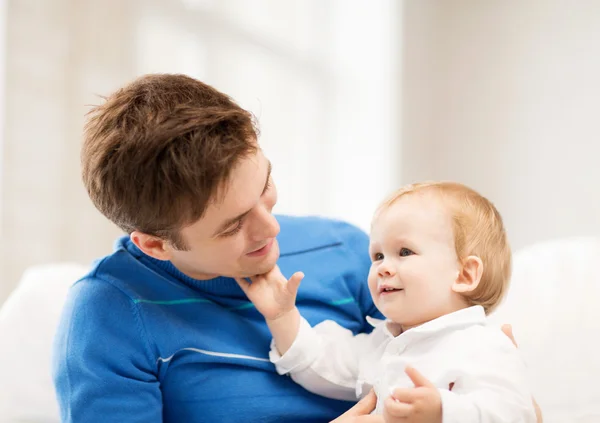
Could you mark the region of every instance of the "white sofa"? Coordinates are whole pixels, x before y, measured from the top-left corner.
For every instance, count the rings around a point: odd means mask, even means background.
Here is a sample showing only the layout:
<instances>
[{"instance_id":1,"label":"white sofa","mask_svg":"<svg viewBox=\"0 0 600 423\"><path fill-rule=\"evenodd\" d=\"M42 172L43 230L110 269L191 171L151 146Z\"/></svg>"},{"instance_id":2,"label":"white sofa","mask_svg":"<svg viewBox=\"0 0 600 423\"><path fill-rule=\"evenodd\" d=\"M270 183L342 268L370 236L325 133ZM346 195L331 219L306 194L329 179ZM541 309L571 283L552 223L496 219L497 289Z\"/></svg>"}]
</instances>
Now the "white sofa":
<instances>
[{"instance_id":1,"label":"white sofa","mask_svg":"<svg viewBox=\"0 0 600 423\"><path fill-rule=\"evenodd\" d=\"M600 423L600 388L596 385L600 377L600 306L600 238L575 238L538 244L515 253L512 287L505 302L491 318L494 323L511 323L523 354L528 363L534 392L544 414L544 423ZM16 289L0 311L0 423L54 423L59 421L50 374L50 350L58 318L68 287L86 271L86 267L76 264L56 264L36 267L27 271Z\"/></svg>"},{"instance_id":2,"label":"white sofa","mask_svg":"<svg viewBox=\"0 0 600 423\"><path fill-rule=\"evenodd\" d=\"M515 337L527 362L533 391L543 412L545 423L600 423L600 328L600 238L575 238L537 244L515 253L511 288L504 303L490 319L497 323L508 322L513 325Z\"/></svg>"},{"instance_id":3,"label":"white sofa","mask_svg":"<svg viewBox=\"0 0 600 423\"><path fill-rule=\"evenodd\" d=\"M61 263L38 266L31 268L24 273L20 282L0 310L0 423L54 423L60 421L58 407L55 399L50 372L50 352L55 331L68 290L72 283L85 274L87 267L73 263Z\"/></svg>"}]
</instances>

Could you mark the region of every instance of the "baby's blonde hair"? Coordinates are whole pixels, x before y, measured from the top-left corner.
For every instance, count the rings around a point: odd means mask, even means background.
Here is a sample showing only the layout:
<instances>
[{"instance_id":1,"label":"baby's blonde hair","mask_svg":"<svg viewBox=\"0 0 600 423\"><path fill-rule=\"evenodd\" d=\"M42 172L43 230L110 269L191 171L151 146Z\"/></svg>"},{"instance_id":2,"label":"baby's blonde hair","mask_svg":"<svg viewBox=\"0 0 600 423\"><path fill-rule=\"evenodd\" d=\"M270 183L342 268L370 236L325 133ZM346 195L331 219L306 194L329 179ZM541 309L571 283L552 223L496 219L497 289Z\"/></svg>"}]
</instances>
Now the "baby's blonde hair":
<instances>
[{"instance_id":1,"label":"baby's blonde hair","mask_svg":"<svg viewBox=\"0 0 600 423\"><path fill-rule=\"evenodd\" d=\"M400 198L406 195L420 193L428 193L436 195L448 209L452 217L455 247L459 262L463 263L468 256L477 256L483 261L483 273L479 284L476 289L462 295L473 305L482 305L487 315L493 311L501 302L508 288L511 274L511 252L506 233L501 216L493 204L487 199L472 189L459 183L451 182L426 182L404 186L389 197L378 207L374 219L384 210L388 208Z\"/></svg>"}]
</instances>

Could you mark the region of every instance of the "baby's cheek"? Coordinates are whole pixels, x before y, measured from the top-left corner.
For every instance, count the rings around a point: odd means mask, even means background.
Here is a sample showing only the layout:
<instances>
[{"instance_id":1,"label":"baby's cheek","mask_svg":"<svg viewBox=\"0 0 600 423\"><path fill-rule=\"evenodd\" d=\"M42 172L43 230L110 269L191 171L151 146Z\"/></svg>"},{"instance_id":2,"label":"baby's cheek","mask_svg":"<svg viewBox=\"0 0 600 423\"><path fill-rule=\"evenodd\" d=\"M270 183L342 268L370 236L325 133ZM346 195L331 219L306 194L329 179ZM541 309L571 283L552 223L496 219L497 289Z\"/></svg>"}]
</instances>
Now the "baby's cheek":
<instances>
[{"instance_id":1,"label":"baby's cheek","mask_svg":"<svg viewBox=\"0 0 600 423\"><path fill-rule=\"evenodd\" d=\"M376 273L372 266L370 269L368 276L367 282L368 282L369 289L371 289L377 284L376 277Z\"/></svg>"},{"instance_id":2,"label":"baby's cheek","mask_svg":"<svg viewBox=\"0 0 600 423\"><path fill-rule=\"evenodd\" d=\"M370 280L368 284L369 291L371 295L375 300L377 299L376 284L377 283L372 283Z\"/></svg>"}]
</instances>

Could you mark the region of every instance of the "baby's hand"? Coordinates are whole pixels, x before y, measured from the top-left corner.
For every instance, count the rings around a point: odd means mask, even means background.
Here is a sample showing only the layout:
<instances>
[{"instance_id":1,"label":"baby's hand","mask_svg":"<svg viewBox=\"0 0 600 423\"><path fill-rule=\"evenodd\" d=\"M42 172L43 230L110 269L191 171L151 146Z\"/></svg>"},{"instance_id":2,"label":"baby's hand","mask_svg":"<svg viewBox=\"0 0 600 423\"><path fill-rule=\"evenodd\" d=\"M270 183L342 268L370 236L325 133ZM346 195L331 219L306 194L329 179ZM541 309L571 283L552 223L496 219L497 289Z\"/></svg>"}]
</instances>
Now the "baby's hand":
<instances>
[{"instance_id":1,"label":"baby's hand","mask_svg":"<svg viewBox=\"0 0 600 423\"><path fill-rule=\"evenodd\" d=\"M262 275L258 275L250 278L251 283L245 279L237 278L235 279L250 300L267 321L277 319L295 308L295 303L297 291L300 283L304 277L303 272L296 272L288 281L282 274L278 266L275 266L272 270Z\"/></svg>"},{"instance_id":2,"label":"baby's hand","mask_svg":"<svg viewBox=\"0 0 600 423\"><path fill-rule=\"evenodd\" d=\"M411 423L442 423L442 406L440 393L435 386L415 369L411 367L407 367L406 372L413 382L415 386L414 388L398 388L384 401L384 420L388 423L396 422Z\"/></svg>"}]
</instances>

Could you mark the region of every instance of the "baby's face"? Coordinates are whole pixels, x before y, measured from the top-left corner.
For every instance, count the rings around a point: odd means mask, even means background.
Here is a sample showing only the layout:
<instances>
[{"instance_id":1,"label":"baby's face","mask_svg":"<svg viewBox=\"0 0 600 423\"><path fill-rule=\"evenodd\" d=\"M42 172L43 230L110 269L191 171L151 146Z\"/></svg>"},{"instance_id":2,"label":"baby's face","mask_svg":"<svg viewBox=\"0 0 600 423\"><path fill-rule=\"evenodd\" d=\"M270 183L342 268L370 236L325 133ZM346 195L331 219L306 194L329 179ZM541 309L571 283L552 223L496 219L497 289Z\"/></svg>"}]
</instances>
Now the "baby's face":
<instances>
[{"instance_id":1,"label":"baby's face","mask_svg":"<svg viewBox=\"0 0 600 423\"><path fill-rule=\"evenodd\" d=\"M413 193L401 197L387 209L382 211L373 222L371 232L370 252L372 263L368 279L370 292L378 309L389 319L401 325L405 330L457 310L462 300L459 295L452 291L452 286L458 276L459 264L455 249L452 221L451 217L442 203L433 193Z\"/></svg>"}]
</instances>

